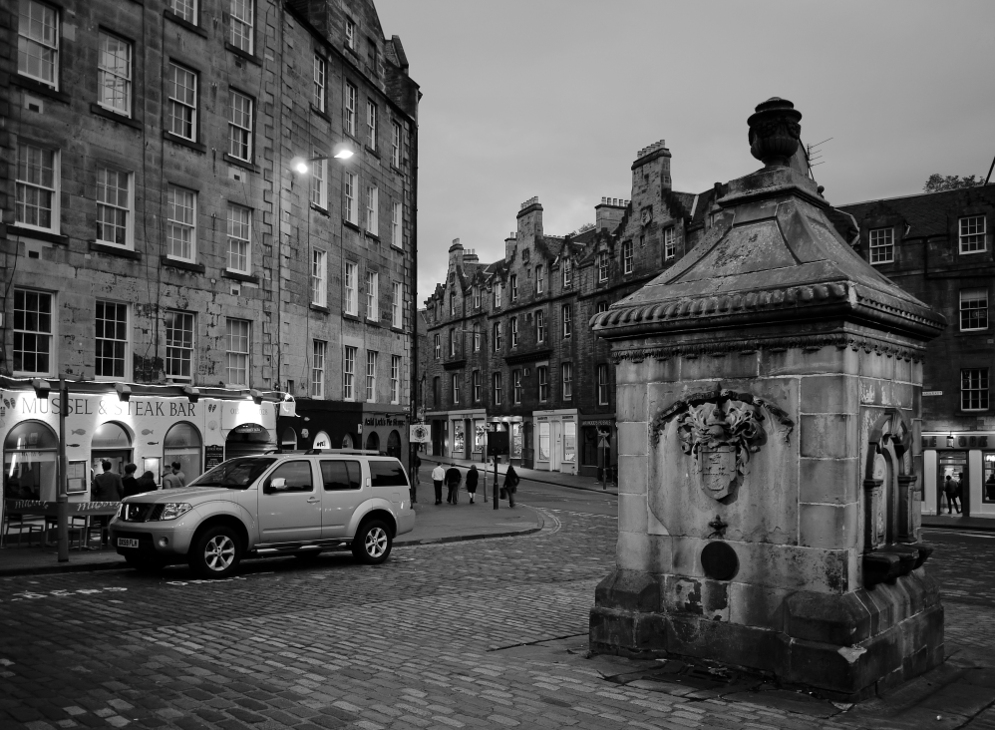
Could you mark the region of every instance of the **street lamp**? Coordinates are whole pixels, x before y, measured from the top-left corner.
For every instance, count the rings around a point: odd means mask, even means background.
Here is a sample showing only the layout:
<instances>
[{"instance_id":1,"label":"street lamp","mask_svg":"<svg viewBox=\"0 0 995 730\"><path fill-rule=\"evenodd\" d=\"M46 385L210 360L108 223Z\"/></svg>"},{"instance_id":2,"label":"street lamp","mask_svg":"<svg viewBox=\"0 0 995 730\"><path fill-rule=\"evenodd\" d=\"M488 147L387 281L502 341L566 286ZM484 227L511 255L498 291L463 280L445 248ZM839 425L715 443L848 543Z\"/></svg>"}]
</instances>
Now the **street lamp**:
<instances>
[{"instance_id":1,"label":"street lamp","mask_svg":"<svg viewBox=\"0 0 995 730\"><path fill-rule=\"evenodd\" d=\"M354 153L349 144L344 142L335 145L330 156L319 155L308 159L301 156L297 156L291 159L290 164L291 168L297 173L302 175L307 174L310 170L310 163L330 159L346 160L351 158Z\"/></svg>"}]
</instances>

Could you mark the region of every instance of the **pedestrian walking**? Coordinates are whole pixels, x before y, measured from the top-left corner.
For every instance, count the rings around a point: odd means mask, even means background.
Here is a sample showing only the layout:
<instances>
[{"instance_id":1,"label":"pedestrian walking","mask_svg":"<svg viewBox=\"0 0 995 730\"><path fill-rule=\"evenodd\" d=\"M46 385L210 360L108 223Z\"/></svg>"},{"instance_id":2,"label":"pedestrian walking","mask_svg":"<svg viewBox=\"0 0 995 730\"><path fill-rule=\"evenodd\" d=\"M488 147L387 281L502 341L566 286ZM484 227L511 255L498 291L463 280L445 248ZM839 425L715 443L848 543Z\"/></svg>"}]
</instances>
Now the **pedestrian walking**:
<instances>
[{"instance_id":1,"label":"pedestrian walking","mask_svg":"<svg viewBox=\"0 0 995 730\"><path fill-rule=\"evenodd\" d=\"M960 482L952 478L951 474L945 477L944 492L947 499L947 506L948 514L952 514L955 508L958 514L962 513L959 502L960 492Z\"/></svg>"},{"instance_id":2,"label":"pedestrian walking","mask_svg":"<svg viewBox=\"0 0 995 730\"><path fill-rule=\"evenodd\" d=\"M470 466L470 468L466 476L466 488L469 495L469 503L474 504L475 495L477 488L479 476L479 473L475 464Z\"/></svg>"},{"instance_id":3,"label":"pedestrian walking","mask_svg":"<svg viewBox=\"0 0 995 730\"><path fill-rule=\"evenodd\" d=\"M123 492L123 486L121 476L115 472L111 471L112 465L110 461L104 459L101 463L102 473L94 476L91 492L91 501L100 502L117 502L121 500ZM103 515L98 515L93 518L101 528L101 543L105 548L108 544L109 536L108 527L111 516Z\"/></svg>"},{"instance_id":4,"label":"pedestrian walking","mask_svg":"<svg viewBox=\"0 0 995 730\"><path fill-rule=\"evenodd\" d=\"M442 501L442 487L445 476L445 471L440 462L432 472L432 477L435 494L435 505L440 505Z\"/></svg>"},{"instance_id":5,"label":"pedestrian walking","mask_svg":"<svg viewBox=\"0 0 995 730\"><path fill-rule=\"evenodd\" d=\"M447 503L455 505L458 500L458 492L459 486L462 480L462 474L454 463L445 473L445 477L448 491L447 494Z\"/></svg>"},{"instance_id":6,"label":"pedestrian walking","mask_svg":"<svg viewBox=\"0 0 995 730\"><path fill-rule=\"evenodd\" d=\"M513 508L515 505L514 495L517 490L517 486L520 480L512 465L509 464L502 489L502 496L506 497L509 501L509 506Z\"/></svg>"},{"instance_id":7,"label":"pedestrian walking","mask_svg":"<svg viewBox=\"0 0 995 730\"><path fill-rule=\"evenodd\" d=\"M185 474L181 470L181 463L175 460L171 465L171 472L163 476L163 489L170 489L181 488L185 486L186 480Z\"/></svg>"},{"instance_id":8,"label":"pedestrian walking","mask_svg":"<svg viewBox=\"0 0 995 730\"><path fill-rule=\"evenodd\" d=\"M138 488L140 489L139 493L144 493L154 491L158 489L153 472L148 469L142 476L137 479Z\"/></svg>"},{"instance_id":9,"label":"pedestrian walking","mask_svg":"<svg viewBox=\"0 0 995 730\"><path fill-rule=\"evenodd\" d=\"M419 472L421 465L421 460L416 453L413 458L413 466L411 476L411 482L410 495L412 504L417 503L417 488L420 483L420 476Z\"/></svg>"},{"instance_id":10,"label":"pedestrian walking","mask_svg":"<svg viewBox=\"0 0 995 730\"><path fill-rule=\"evenodd\" d=\"M131 496L142 493L135 475L138 466L133 463L128 463L124 468L125 475L122 479L122 498Z\"/></svg>"}]
</instances>

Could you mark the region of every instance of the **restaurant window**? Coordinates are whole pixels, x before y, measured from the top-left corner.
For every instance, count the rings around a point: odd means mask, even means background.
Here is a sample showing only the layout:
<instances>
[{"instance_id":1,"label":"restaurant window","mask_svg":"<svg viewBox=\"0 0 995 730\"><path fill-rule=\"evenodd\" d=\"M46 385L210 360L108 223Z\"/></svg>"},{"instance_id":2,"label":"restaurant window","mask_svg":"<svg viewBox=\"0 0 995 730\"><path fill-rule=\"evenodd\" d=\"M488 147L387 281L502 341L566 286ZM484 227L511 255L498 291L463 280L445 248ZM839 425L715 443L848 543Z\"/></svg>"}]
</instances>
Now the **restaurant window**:
<instances>
[{"instance_id":1,"label":"restaurant window","mask_svg":"<svg viewBox=\"0 0 995 730\"><path fill-rule=\"evenodd\" d=\"M186 477L188 483L202 473L202 439L199 431L192 425L186 422L180 422L173 425L166 434L164 440L164 464L171 464L175 461L181 462L181 470Z\"/></svg>"},{"instance_id":2,"label":"restaurant window","mask_svg":"<svg viewBox=\"0 0 995 730\"><path fill-rule=\"evenodd\" d=\"M56 497L57 470L59 455L59 441L54 431L43 422L23 421L12 428L4 440L3 467L4 487L4 497L10 499L22 499L54 501Z\"/></svg>"}]
</instances>

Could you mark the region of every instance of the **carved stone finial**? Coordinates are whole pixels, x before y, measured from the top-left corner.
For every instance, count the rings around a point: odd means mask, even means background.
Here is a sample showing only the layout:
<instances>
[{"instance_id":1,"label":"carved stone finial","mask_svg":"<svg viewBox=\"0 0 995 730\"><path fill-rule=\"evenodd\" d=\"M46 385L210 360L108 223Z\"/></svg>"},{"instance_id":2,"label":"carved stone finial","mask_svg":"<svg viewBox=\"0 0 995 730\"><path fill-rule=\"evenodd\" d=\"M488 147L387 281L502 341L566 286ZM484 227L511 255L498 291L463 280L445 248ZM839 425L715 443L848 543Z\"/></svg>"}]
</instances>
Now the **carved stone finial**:
<instances>
[{"instance_id":1,"label":"carved stone finial","mask_svg":"<svg viewBox=\"0 0 995 730\"><path fill-rule=\"evenodd\" d=\"M787 166L791 158L798 149L800 134L800 121L802 114L794 109L794 105L787 100L774 97L756 106L754 114L748 119L751 154L767 166Z\"/></svg>"}]
</instances>

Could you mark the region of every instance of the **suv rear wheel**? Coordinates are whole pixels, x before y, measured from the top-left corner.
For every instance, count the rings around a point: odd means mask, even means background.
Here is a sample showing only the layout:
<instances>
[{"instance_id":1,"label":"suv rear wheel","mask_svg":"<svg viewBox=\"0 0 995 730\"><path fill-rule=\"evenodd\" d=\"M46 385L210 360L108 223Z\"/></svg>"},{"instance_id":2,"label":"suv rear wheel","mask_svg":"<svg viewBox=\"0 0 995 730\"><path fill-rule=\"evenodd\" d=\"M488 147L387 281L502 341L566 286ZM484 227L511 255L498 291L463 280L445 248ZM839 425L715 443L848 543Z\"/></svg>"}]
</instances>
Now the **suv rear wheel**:
<instances>
[{"instance_id":1,"label":"suv rear wheel","mask_svg":"<svg viewBox=\"0 0 995 730\"><path fill-rule=\"evenodd\" d=\"M352 551L355 558L359 561L366 564L381 564L388 558L392 548L392 537L388 526L381 520L374 519L364 523L357 533L352 543Z\"/></svg>"},{"instance_id":2,"label":"suv rear wheel","mask_svg":"<svg viewBox=\"0 0 995 730\"><path fill-rule=\"evenodd\" d=\"M192 569L205 578L224 578L232 574L237 568L242 556L242 550L239 538L233 529L224 525L216 525L205 530L198 539L189 557L189 562Z\"/></svg>"}]
</instances>

